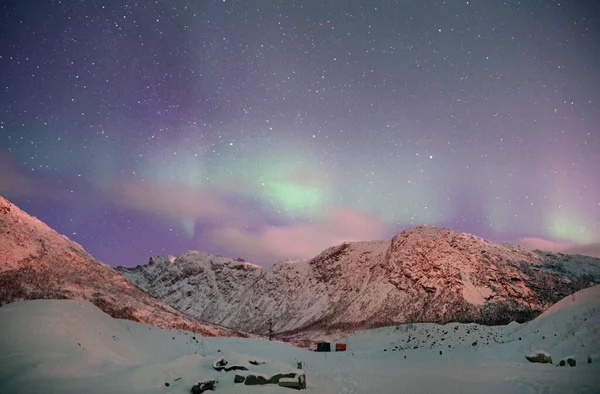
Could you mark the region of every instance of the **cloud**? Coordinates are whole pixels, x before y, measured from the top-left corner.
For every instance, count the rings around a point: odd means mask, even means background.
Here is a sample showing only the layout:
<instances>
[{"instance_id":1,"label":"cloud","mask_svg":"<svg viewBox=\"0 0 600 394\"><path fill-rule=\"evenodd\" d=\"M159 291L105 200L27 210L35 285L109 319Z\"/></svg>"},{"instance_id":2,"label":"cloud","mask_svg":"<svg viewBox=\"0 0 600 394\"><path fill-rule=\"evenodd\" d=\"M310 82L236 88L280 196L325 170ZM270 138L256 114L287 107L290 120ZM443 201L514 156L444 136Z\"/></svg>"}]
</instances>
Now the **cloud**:
<instances>
[{"instance_id":1,"label":"cloud","mask_svg":"<svg viewBox=\"0 0 600 394\"><path fill-rule=\"evenodd\" d=\"M363 212L347 208L331 206L328 215L323 219L304 223L276 226L266 226L257 233L237 227L225 226L212 230L206 234L202 234L203 238L208 240L213 245L227 250L251 261L262 262L268 261L272 262L287 259L304 259L313 257L325 249L343 242L360 241L384 238L388 236L391 229L376 217Z\"/></svg>"},{"instance_id":2,"label":"cloud","mask_svg":"<svg viewBox=\"0 0 600 394\"><path fill-rule=\"evenodd\" d=\"M33 189L31 184L25 177L13 161L6 155L0 153L0 191L3 195L16 196L26 195L31 193Z\"/></svg>"},{"instance_id":3,"label":"cloud","mask_svg":"<svg viewBox=\"0 0 600 394\"><path fill-rule=\"evenodd\" d=\"M532 250L538 249L541 250L559 253L572 254L580 254L600 258L600 243L593 243L580 245L576 244L559 242L538 238L522 238L512 243L522 246L527 249Z\"/></svg>"},{"instance_id":4,"label":"cloud","mask_svg":"<svg viewBox=\"0 0 600 394\"><path fill-rule=\"evenodd\" d=\"M522 238L516 241L512 242L529 250L533 250L537 249L546 251L557 252L562 252L566 249L572 246L572 244L564 243L557 242L540 238L526 237L527 238Z\"/></svg>"},{"instance_id":5,"label":"cloud","mask_svg":"<svg viewBox=\"0 0 600 394\"><path fill-rule=\"evenodd\" d=\"M372 239L380 239L389 235L390 228L374 215L346 207L330 206L325 209L321 218L297 222L271 224L267 213L247 208L239 196L227 194L202 186L193 186L177 182L129 182L114 182L103 187L101 191L113 204L129 209L161 215L187 224L187 232L191 233L191 221L202 224L196 238L199 244L206 245L212 250L222 250L233 257L237 256L260 263L280 261L286 259L300 259L313 257L328 247L348 241L360 241Z\"/></svg>"},{"instance_id":6,"label":"cloud","mask_svg":"<svg viewBox=\"0 0 600 394\"><path fill-rule=\"evenodd\" d=\"M600 258L600 243L590 243L592 244L576 245L572 246L566 249L563 253L575 254L579 254L584 255Z\"/></svg>"},{"instance_id":7,"label":"cloud","mask_svg":"<svg viewBox=\"0 0 600 394\"><path fill-rule=\"evenodd\" d=\"M171 220L181 223L184 233L197 240L200 248L209 248L245 258L260 263L272 262L288 259L300 259L313 257L326 248L347 241L359 241L371 239L380 239L389 235L390 228L379 220L376 215L341 206L327 206L311 220L295 221L274 224L268 212L259 210L256 204L248 204L248 197L236 191L233 185L243 188L243 182L230 182L230 188L213 188L176 181L146 182L125 180L91 184L77 194L72 194L67 186L57 187L56 179L36 177L26 173L7 157L0 155L0 192L10 198L31 197L49 198L71 203L81 203L93 198L125 209L162 216ZM298 173L297 178L310 183L315 181L309 175ZM200 228L200 234L193 233Z\"/></svg>"},{"instance_id":8,"label":"cloud","mask_svg":"<svg viewBox=\"0 0 600 394\"><path fill-rule=\"evenodd\" d=\"M72 204L85 202L87 197L80 198L80 193L75 194L67 187L52 177L44 176L38 172L28 171L18 166L16 162L10 156L0 153L0 194L10 199L27 198L31 198L46 199L56 201L67 202Z\"/></svg>"},{"instance_id":9,"label":"cloud","mask_svg":"<svg viewBox=\"0 0 600 394\"><path fill-rule=\"evenodd\" d=\"M230 196L222 195L209 188L178 182L140 182L125 181L121 182L113 182L99 187L99 191L103 193L109 201L116 205L134 210L162 215L175 220L201 220L208 223L217 223L222 222L238 226L246 226L256 220L256 216L244 209L241 203L236 201Z\"/></svg>"}]
</instances>

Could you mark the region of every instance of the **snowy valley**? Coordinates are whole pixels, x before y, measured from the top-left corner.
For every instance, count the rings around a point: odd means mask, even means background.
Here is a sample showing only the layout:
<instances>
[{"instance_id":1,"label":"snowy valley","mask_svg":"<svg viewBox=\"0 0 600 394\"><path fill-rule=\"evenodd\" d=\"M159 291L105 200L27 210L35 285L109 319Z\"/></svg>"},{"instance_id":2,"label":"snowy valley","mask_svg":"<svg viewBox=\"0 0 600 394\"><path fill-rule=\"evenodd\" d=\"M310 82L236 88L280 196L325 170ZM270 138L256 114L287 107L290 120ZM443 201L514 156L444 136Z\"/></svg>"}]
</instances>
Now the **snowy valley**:
<instances>
[{"instance_id":1,"label":"snowy valley","mask_svg":"<svg viewBox=\"0 0 600 394\"><path fill-rule=\"evenodd\" d=\"M565 298L530 323L491 327L470 324L410 324L364 331L341 339L347 346L347 352L318 353L279 342L262 339L200 337L191 332L165 329L110 317L88 302L73 300L38 300L12 303L0 309L0 392L5 393L170 393L187 393L197 381L216 380L216 393L283 393L291 391L273 384L254 386L233 383L236 372L215 371L212 363L222 357L250 367L255 372L267 375L294 371L298 361L302 361L307 380L307 393L433 393L597 393L600 386L600 285ZM551 354L555 364L529 363L524 356L539 348ZM558 367L558 360L571 355L576 361L576 367ZM258 358L263 364L255 367L248 362Z\"/></svg>"}]
</instances>

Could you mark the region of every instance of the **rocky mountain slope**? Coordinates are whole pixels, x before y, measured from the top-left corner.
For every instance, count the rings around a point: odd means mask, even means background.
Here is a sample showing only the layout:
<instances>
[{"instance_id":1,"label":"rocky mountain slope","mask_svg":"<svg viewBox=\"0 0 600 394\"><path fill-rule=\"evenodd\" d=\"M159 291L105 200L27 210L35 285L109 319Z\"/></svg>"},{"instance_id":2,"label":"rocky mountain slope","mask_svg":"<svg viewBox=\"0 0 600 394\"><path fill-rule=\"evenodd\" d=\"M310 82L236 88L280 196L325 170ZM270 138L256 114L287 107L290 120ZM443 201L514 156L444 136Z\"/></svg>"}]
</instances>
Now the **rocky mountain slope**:
<instances>
[{"instance_id":1,"label":"rocky mountain slope","mask_svg":"<svg viewBox=\"0 0 600 394\"><path fill-rule=\"evenodd\" d=\"M119 271L150 294L185 312L207 321L251 332L266 333L272 320L274 331L281 337L320 337L362 329L407 322L472 322L495 324L529 320L563 297L600 281L600 259L588 257L528 251L517 246L493 243L472 235L431 226L421 226L405 231L386 241L347 243L327 249L310 261L278 264L268 268L262 268L239 259L235 260L190 250L176 258L172 256L154 256L148 264L131 268L117 267Z\"/></svg>"},{"instance_id":2,"label":"rocky mountain slope","mask_svg":"<svg viewBox=\"0 0 600 394\"><path fill-rule=\"evenodd\" d=\"M84 299L90 301L113 317L132 320L167 328L193 330L207 336L242 335L227 329L204 323L193 317L185 314L143 292L113 268L96 260L79 245L58 233L39 220L27 214L4 198L0 196L0 305L22 300L39 299Z\"/></svg>"}]
</instances>

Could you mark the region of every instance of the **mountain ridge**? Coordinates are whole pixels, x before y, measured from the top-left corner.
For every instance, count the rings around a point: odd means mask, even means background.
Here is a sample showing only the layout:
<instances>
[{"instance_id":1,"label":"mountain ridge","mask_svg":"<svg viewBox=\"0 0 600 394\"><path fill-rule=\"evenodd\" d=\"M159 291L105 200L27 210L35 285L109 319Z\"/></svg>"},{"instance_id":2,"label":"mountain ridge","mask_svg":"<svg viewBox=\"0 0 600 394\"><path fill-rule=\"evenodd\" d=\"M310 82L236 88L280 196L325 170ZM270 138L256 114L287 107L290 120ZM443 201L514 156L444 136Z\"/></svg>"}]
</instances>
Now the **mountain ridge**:
<instances>
[{"instance_id":1,"label":"mountain ridge","mask_svg":"<svg viewBox=\"0 0 600 394\"><path fill-rule=\"evenodd\" d=\"M527 250L518 246L494 243L473 235L432 226L418 226L399 233L389 240L346 243L328 248L312 259L293 263L279 263L267 268L242 261L195 251L188 251L174 259L165 259L151 270L145 265L134 268L116 267L120 272L154 296L179 309L205 320L247 331L265 333L271 320L280 337L305 336L335 330L347 331L410 322L430 322L469 321L491 324L507 323L511 320L529 320L562 297L600 281L600 259Z\"/></svg>"},{"instance_id":2,"label":"mountain ridge","mask_svg":"<svg viewBox=\"0 0 600 394\"><path fill-rule=\"evenodd\" d=\"M38 219L26 213L0 195L0 305L22 300L39 299L81 299L88 300L113 317L151 324L159 327L190 330L207 336L246 335L216 325L202 322L196 318L185 314L140 290L115 269L97 260L85 251L83 247L60 234Z\"/></svg>"}]
</instances>

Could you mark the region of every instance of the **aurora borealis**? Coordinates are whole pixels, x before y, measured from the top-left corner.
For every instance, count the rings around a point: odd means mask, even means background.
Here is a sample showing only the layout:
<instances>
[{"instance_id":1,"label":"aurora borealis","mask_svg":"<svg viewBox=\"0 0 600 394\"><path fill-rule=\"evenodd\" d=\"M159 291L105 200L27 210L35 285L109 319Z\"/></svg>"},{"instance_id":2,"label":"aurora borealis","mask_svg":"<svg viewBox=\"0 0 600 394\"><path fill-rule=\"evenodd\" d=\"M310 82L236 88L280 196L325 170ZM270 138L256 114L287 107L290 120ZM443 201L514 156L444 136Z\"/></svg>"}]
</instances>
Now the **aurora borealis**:
<instances>
[{"instance_id":1,"label":"aurora borealis","mask_svg":"<svg viewBox=\"0 0 600 394\"><path fill-rule=\"evenodd\" d=\"M80 2L3 2L1 32L0 193L113 266L144 264L150 255L196 249L267 264L283 259L311 257L326 247L345 241L380 239L417 224L440 225L499 241L530 237L568 247L600 243L600 6L594 2L516 1L224 1L126 2L85 0Z\"/></svg>"}]
</instances>

